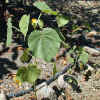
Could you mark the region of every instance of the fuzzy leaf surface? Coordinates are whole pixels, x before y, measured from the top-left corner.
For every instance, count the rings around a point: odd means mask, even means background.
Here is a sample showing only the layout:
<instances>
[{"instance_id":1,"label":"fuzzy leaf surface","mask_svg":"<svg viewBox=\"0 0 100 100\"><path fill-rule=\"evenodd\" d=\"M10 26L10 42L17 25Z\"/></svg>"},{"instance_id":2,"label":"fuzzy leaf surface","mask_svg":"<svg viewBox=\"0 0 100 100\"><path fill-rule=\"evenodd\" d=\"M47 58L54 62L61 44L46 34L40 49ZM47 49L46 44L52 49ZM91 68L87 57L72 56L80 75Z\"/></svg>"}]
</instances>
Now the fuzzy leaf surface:
<instances>
[{"instance_id":1,"label":"fuzzy leaf surface","mask_svg":"<svg viewBox=\"0 0 100 100\"><path fill-rule=\"evenodd\" d=\"M22 67L18 69L16 76L16 78L22 82L26 82L33 83L33 85L39 76L41 71L40 72L40 68L39 70L36 65L30 64L26 67Z\"/></svg>"},{"instance_id":2,"label":"fuzzy leaf surface","mask_svg":"<svg viewBox=\"0 0 100 100\"><path fill-rule=\"evenodd\" d=\"M43 30L42 31L36 30L32 32L31 33L28 39L28 44L29 48L32 52L33 56L40 58L48 62L52 60L51 59L55 56L56 56L56 52L57 53L60 46L61 39L60 38L58 34L54 29L50 28L43 28Z\"/></svg>"}]
</instances>

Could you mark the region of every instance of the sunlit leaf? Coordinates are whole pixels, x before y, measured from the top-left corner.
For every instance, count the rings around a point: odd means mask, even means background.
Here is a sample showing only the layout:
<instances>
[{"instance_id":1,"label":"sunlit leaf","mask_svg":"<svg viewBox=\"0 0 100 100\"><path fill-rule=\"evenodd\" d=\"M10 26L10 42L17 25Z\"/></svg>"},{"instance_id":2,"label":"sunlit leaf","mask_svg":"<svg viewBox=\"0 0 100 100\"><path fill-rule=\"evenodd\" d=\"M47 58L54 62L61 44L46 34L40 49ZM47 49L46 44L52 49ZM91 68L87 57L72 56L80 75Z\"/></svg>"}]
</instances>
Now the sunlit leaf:
<instances>
[{"instance_id":1,"label":"sunlit leaf","mask_svg":"<svg viewBox=\"0 0 100 100\"><path fill-rule=\"evenodd\" d=\"M40 72L40 68L39 70L36 65L29 65L28 68L28 77L27 81L30 83L35 83L35 82L39 76L41 71Z\"/></svg>"},{"instance_id":2,"label":"sunlit leaf","mask_svg":"<svg viewBox=\"0 0 100 100\"><path fill-rule=\"evenodd\" d=\"M74 63L74 58L73 58L69 55L67 55L68 62L70 63Z\"/></svg>"},{"instance_id":3,"label":"sunlit leaf","mask_svg":"<svg viewBox=\"0 0 100 100\"><path fill-rule=\"evenodd\" d=\"M51 60L55 55L56 57L56 53L57 53L60 46L61 39L60 38L58 34L54 29L50 28L43 28L43 30L42 31L36 30L32 32L31 33L28 40L28 44L29 48L32 52L33 56L44 59L46 61L51 61Z\"/></svg>"},{"instance_id":4,"label":"sunlit leaf","mask_svg":"<svg viewBox=\"0 0 100 100\"><path fill-rule=\"evenodd\" d=\"M18 70L16 75L16 79L22 82L28 81L27 80L28 78L27 67L22 66L24 67L21 66Z\"/></svg>"},{"instance_id":5,"label":"sunlit leaf","mask_svg":"<svg viewBox=\"0 0 100 100\"><path fill-rule=\"evenodd\" d=\"M33 83L33 85L39 76L41 71L40 72L40 68L39 70L36 65L30 64L26 67L20 67L17 72L16 77L16 79L21 81L22 82L26 82Z\"/></svg>"},{"instance_id":6,"label":"sunlit leaf","mask_svg":"<svg viewBox=\"0 0 100 100\"><path fill-rule=\"evenodd\" d=\"M57 15L59 13L55 11L54 11L43 1L36 1L34 4L34 6L41 10L42 12L53 15Z\"/></svg>"},{"instance_id":7,"label":"sunlit leaf","mask_svg":"<svg viewBox=\"0 0 100 100\"><path fill-rule=\"evenodd\" d=\"M82 51L81 55L80 53L79 61L80 61L84 64L86 64L88 61L88 57L89 59L88 54L88 53L84 51Z\"/></svg>"},{"instance_id":8,"label":"sunlit leaf","mask_svg":"<svg viewBox=\"0 0 100 100\"><path fill-rule=\"evenodd\" d=\"M21 19L19 23L20 30L23 34L25 37L28 31L29 21L30 19L30 15L28 15L24 14L21 18Z\"/></svg>"},{"instance_id":9,"label":"sunlit leaf","mask_svg":"<svg viewBox=\"0 0 100 100\"><path fill-rule=\"evenodd\" d=\"M43 12L51 15L57 15L59 13L57 11L47 10L43 10Z\"/></svg>"},{"instance_id":10,"label":"sunlit leaf","mask_svg":"<svg viewBox=\"0 0 100 100\"><path fill-rule=\"evenodd\" d=\"M38 22L39 27L42 28L44 27L44 23L43 20L39 19Z\"/></svg>"},{"instance_id":11,"label":"sunlit leaf","mask_svg":"<svg viewBox=\"0 0 100 100\"><path fill-rule=\"evenodd\" d=\"M68 17L67 17L63 15L58 15L57 17L56 15L56 20L59 28L60 27L61 27L67 24L68 24L69 20Z\"/></svg>"},{"instance_id":12,"label":"sunlit leaf","mask_svg":"<svg viewBox=\"0 0 100 100\"><path fill-rule=\"evenodd\" d=\"M43 1L37 1L34 3L34 7L35 5L38 9L43 10L51 10L51 8Z\"/></svg>"}]
</instances>

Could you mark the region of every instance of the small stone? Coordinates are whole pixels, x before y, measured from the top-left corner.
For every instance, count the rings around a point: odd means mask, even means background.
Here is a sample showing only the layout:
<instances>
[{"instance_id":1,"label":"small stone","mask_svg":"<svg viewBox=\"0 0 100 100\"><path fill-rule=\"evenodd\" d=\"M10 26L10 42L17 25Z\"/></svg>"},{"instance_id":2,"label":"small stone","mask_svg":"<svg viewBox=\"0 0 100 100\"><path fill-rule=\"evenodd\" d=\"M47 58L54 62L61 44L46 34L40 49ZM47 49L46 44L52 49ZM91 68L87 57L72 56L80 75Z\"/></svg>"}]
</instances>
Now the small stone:
<instances>
[{"instance_id":1,"label":"small stone","mask_svg":"<svg viewBox=\"0 0 100 100\"><path fill-rule=\"evenodd\" d=\"M0 42L0 52L3 51L4 47L4 43L2 42Z\"/></svg>"},{"instance_id":2,"label":"small stone","mask_svg":"<svg viewBox=\"0 0 100 100\"><path fill-rule=\"evenodd\" d=\"M3 90L1 90L0 96L0 100L8 100L6 95L5 94Z\"/></svg>"},{"instance_id":3,"label":"small stone","mask_svg":"<svg viewBox=\"0 0 100 100\"><path fill-rule=\"evenodd\" d=\"M55 92L49 85L48 87L45 83L45 86L44 84L42 88L41 88L36 92L37 100L41 100L45 98L48 98L50 100L57 100L57 97Z\"/></svg>"},{"instance_id":4,"label":"small stone","mask_svg":"<svg viewBox=\"0 0 100 100\"><path fill-rule=\"evenodd\" d=\"M93 8L92 13L96 14L94 13L98 13L98 9L94 9Z\"/></svg>"},{"instance_id":5,"label":"small stone","mask_svg":"<svg viewBox=\"0 0 100 100\"><path fill-rule=\"evenodd\" d=\"M63 80L64 75L60 75L62 76L59 76L57 82L59 87L61 88L65 88L69 85L64 81L64 78Z\"/></svg>"}]
</instances>

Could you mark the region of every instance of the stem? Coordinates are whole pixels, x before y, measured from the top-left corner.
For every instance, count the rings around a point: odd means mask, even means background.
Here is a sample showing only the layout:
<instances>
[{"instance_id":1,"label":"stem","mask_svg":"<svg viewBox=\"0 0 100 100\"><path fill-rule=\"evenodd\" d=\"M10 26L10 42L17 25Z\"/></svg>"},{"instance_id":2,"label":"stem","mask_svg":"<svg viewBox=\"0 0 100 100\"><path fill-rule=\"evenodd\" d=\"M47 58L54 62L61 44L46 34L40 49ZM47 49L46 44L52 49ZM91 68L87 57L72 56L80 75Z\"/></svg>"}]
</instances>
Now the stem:
<instances>
[{"instance_id":1,"label":"stem","mask_svg":"<svg viewBox=\"0 0 100 100\"><path fill-rule=\"evenodd\" d=\"M36 25L36 27L42 14L41 12L40 14L37 21Z\"/></svg>"},{"instance_id":2,"label":"stem","mask_svg":"<svg viewBox=\"0 0 100 100\"><path fill-rule=\"evenodd\" d=\"M60 42L64 45L65 48L69 48L70 46L63 41Z\"/></svg>"},{"instance_id":3,"label":"stem","mask_svg":"<svg viewBox=\"0 0 100 100\"><path fill-rule=\"evenodd\" d=\"M70 65L65 66L63 70L60 72L58 72L52 77L48 80L46 82L47 85L51 84L52 82L56 80L59 76L65 73L71 68L73 67L73 64L68 64ZM9 98L18 97L25 94L30 92L31 91L36 91L45 86L46 85L42 85L42 86L38 88L35 90L33 89L35 88L30 88L27 90L23 90L16 93L11 93L8 95L6 96Z\"/></svg>"},{"instance_id":4,"label":"stem","mask_svg":"<svg viewBox=\"0 0 100 100\"><path fill-rule=\"evenodd\" d=\"M37 22L37 24L42 14L41 12L38 18Z\"/></svg>"},{"instance_id":5,"label":"stem","mask_svg":"<svg viewBox=\"0 0 100 100\"><path fill-rule=\"evenodd\" d=\"M16 28L18 27L12 26L13 29L18 30L16 31L23 33L19 30L21 29Z\"/></svg>"},{"instance_id":6,"label":"stem","mask_svg":"<svg viewBox=\"0 0 100 100\"><path fill-rule=\"evenodd\" d=\"M18 30L16 31L23 33L19 30L21 29L16 28L18 27L12 26L13 29ZM24 37L24 42L25 40L25 35Z\"/></svg>"},{"instance_id":7,"label":"stem","mask_svg":"<svg viewBox=\"0 0 100 100\"><path fill-rule=\"evenodd\" d=\"M34 31L36 29L37 25L42 14L41 12L40 14L36 22L37 23L33 23Z\"/></svg>"}]
</instances>

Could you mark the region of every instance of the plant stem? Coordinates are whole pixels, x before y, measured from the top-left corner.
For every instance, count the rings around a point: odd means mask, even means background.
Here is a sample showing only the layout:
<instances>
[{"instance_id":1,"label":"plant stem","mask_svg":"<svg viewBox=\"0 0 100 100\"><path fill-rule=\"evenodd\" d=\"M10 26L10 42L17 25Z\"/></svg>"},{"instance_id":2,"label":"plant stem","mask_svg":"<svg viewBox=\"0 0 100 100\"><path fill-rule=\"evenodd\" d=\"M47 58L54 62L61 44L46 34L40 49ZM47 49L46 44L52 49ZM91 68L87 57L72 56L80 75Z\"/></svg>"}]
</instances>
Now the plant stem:
<instances>
[{"instance_id":1,"label":"plant stem","mask_svg":"<svg viewBox=\"0 0 100 100\"><path fill-rule=\"evenodd\" d=\"M69 48L70 46L63 41L60 42L64 45L65 48Z\"/></svg>"},{"instance_id":2,"label":"plant stem","mask_svg":"<svg viewBox=\"0 0 100 100\"><path fill-rule=\"evenodd\" d=\"M16 28L18 27L12 26L13 29L18 30L16 31L23 33L19 30L21 29ZM25 40L25 35L24 37L24 42Z\"/></svg>"},{"instance_id":3,"label":"plant stem","mask_svg":"<svg viewBox=\"0 0 100 100\"><path fill-rule=\"evenodd\" d=\"M19 30L21 29L16 28L18 27L12 26L13 29L18 30L16 31L23 33Z\"/></svg>"},{"instance_id":4,"label":"plant stem","mask_svg":"<svg viewBox=\"0 0 100 100\"><path fill-rule=\"evenodd\" d=\"M38 18L37 22L37 24L42 14L41 12Z\"/></svg>"},{"instance_id":5,"label":"plant stem","mask_svg":"<svg viewBox=\"0 0 100 100\"><path fill-rule=\"evenodd\" d=\"M37 20L36 25L36 27L42 14L41 12Z\"/></svg>"}]
</instances>

